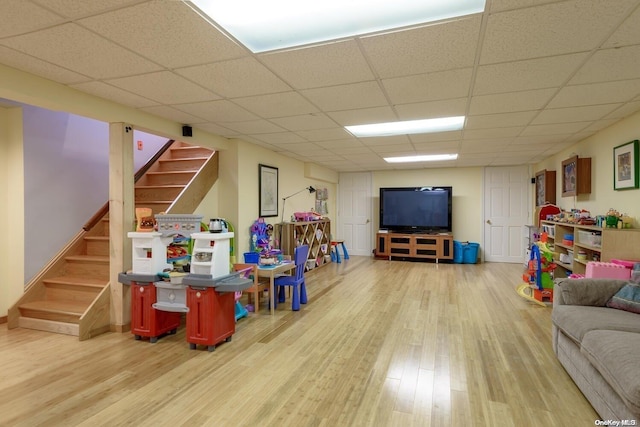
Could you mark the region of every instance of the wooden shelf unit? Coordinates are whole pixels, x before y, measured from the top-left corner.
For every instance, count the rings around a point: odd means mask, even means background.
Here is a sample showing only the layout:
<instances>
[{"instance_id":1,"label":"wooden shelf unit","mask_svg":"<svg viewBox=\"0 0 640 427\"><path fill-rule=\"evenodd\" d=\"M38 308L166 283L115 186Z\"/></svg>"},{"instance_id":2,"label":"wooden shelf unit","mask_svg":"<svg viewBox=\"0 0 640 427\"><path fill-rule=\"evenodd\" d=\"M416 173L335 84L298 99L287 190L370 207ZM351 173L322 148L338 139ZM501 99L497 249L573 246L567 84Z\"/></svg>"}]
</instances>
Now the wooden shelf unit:
<instances>
[{"instance_id":1,"label":"wooden shelf unit","mask_svg":"<svg viewBox=\"0 0 640 427\"><path fill-rule=\"evenodd\" d=\"M376 233L376 257L391 259L395 257L410 258L442 260L453 260L453 236L450 234L434 234L418 233L414 234L398 233Z\"/></svg>"},{"instance_id":2,"label":"wooden shelf unit","mask_svg":"<svg viewBox=\"0 0 640 427\"><path fill-rule=\"evenodd\" d=\"M560 278L572 273L585 274L587 262L595 260L608 262L613 259L640 260L640 229L623 229L603 228L595 226L573 224L548 221L542 221L543 231L547 231L553 226L553 236L549 233L548 240L549 244L553 244L554 252L554 259L557 266L554 276ZM567 254L569 250L574 252L572 263L560 263L560 254ZM562 243L565 234L573 235L573 245L566 245ZM600 235L600 245L594 244L591 234ZM578 260L578 253L582 249L586 254L586 260Z\"/></svg>"},{"instance_id":3,"label":"wooden shelf unit","mask_svg":"<svg viewBox=\"0 0 640 427\"><path fill-rule=\"evenodd\" d=\"M331 248L330 244L331 232L330 233L331 222L328 218L324 220L300 222L287 222L281 225L277 224L275 228L276 236L280 236L280 230L282 227L282 232L280 246L283 254L293 256L294 248L305 244L309 246L309 251L307 269L324 266L331 261Z\"/></svg>"}]
</instances>

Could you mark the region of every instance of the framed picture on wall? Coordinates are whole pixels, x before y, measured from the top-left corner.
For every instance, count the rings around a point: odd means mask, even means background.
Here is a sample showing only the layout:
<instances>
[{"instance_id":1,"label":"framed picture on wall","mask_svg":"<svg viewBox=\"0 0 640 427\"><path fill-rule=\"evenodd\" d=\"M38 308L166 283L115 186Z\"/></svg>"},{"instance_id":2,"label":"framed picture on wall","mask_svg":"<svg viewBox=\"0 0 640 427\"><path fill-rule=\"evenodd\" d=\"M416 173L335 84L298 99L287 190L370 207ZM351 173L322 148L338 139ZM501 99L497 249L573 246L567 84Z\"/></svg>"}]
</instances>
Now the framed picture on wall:
<instances>
[{"instance_id":1,"label":"framed picture on wall","mask_svg":"<svg viewBox=\"0 0 640 427\"><path fill-rule=\"evenodd\" d=\"M613 152L614 160L613 168L614 172L614 190L621 190L638 188L639 184L638 179L638 147L639 141L635 140L615 147Z\"/></svg>"},{"instance_id":2,"label":"framed picture on wall","mask_svg":"<svg viewBox=\"0 0 640 427\"><path fill-rule=\"evenodd\" d=\"M278 168L261 164L259 164L259 217L271 217L278 216Z\"/></svg>"},{"instance_id":3,"label":"framed picture on wall","mask_svg":"<svg viewBox=\"0 0 640 427\"><path fill-rule=\"evenodd\" d=\"M567 159L562 162L562 196L564 197L577 195L577 178L578 156L574 156L568 159Z\"/></svg>"}]
</instances>

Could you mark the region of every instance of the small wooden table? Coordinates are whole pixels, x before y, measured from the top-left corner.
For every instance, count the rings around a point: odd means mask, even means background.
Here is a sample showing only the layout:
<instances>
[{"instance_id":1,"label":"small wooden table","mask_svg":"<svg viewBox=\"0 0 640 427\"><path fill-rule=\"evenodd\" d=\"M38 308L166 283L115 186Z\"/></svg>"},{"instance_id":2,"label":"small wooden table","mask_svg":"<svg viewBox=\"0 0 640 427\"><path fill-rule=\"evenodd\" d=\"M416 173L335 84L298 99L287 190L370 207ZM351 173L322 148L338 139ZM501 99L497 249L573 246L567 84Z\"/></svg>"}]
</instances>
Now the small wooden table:
<instances>
[{"instance_id":1,"label":"small wooden table","mask_svg":"<svg viewBox=\"0 0 640 427\"><path fill-rule=\"evenodd\" d=\"M295 262L291 261L283 261L281 264L273 266L266 266L258 265L258 277L269 277L269 288L270 310L271 316L275 313L274 309L275 305L274 291L275 287L274 283L276 275L284 273L292 270L296 268Z\"/></svg>"}]
</instances>

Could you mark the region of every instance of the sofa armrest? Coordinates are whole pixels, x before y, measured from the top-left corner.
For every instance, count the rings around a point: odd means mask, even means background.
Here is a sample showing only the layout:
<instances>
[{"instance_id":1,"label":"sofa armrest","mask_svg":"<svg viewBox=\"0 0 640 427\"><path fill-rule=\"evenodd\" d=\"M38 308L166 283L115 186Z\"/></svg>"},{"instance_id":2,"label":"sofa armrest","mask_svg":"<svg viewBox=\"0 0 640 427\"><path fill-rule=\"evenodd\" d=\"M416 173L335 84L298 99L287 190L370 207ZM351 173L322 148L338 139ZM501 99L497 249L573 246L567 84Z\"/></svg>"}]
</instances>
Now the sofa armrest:
<instances>
[{"instance_id":1,"label":"sofa armrest","mask_svg":"<svg viewBox=\"0 0 640 427\"><path fill-rule=\"evenodd\" d=\"M594 278L584 278L582 279L564 279L556 281L554 285L554 306L563 305L606 306L607 301L625 285L629 281L618 279Z\"/></svg>"}]
</instances>

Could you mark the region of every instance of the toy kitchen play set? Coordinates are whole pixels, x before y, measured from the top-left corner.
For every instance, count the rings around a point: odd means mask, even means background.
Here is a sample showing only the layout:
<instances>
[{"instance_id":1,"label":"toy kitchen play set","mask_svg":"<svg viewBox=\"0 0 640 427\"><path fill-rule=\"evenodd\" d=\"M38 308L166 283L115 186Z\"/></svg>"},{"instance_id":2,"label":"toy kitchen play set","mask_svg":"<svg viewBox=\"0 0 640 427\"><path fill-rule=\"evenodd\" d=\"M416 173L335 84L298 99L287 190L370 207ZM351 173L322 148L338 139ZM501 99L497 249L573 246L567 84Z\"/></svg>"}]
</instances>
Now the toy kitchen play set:
<instances>
[{"instance_id":1,"label":"toy kitchen play set","mask_svg":"<svg viewBox=\"0 0 640 427\"><path fill-rule=\"evenodd\" d=\"M199 233L201 217L193 215L156 215L159 231L129 232L128 236L132 242L132 271L119 274L119 282L131 286L131 330L136 340L147 336L153 344L159 337L169 334L175 334L180 325L182 315L186 315L186 339L192 350L199 345L206 345L209 351L213 351L218 343L231 340L237 318L235 311L235 294L249 288L253 283L244 271L230 273L230 248L234 233L228 232L225 220L211 220L212 230ZM189 272L179 274L165 273L175 266L169 262L174 251L168 251L168 247L176 241L185 242L192 248L185 256L190 258Z\"/></svg>"}]
</instances>

